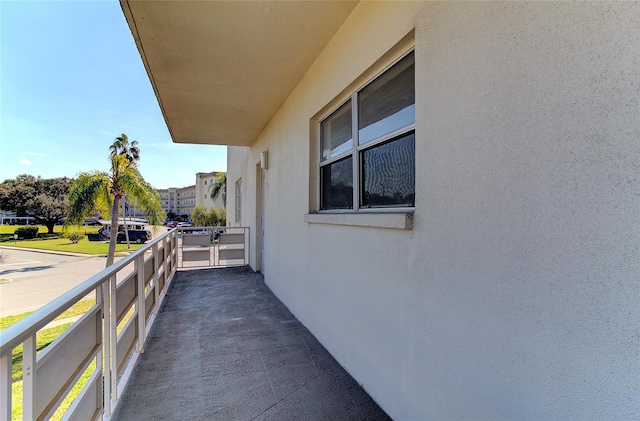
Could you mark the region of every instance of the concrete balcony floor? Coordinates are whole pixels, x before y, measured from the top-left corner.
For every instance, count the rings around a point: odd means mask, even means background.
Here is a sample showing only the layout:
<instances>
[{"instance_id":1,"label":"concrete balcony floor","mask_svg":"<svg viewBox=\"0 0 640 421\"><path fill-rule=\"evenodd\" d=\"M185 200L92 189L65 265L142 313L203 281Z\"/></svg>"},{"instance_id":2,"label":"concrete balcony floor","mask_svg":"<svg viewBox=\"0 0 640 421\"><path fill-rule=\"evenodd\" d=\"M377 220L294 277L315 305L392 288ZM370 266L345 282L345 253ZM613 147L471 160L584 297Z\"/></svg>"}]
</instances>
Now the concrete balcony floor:
<instances>
[{"instance_id":1,"label":"concrete balcony floor","mask_svg":"<svg viewBox=\"0 0 640 421\"><path fill-rule=\"evenodd\" d=\"M386 420L390 419L274 295L264 283L262 275L245 268L228 268L184 271L177 274L148 339L146 351L140 358L112 420Z\"/></svg>"}]
</instances>

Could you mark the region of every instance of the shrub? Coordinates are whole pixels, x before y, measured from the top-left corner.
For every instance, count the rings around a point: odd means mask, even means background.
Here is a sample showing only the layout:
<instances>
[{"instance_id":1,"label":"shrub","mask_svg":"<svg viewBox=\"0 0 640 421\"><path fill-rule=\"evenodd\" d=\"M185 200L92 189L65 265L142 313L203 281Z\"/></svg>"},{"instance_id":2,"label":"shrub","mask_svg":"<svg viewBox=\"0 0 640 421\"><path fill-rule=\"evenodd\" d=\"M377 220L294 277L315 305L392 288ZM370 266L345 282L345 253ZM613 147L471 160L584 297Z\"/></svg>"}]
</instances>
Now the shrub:
<instances>
[{"instance_id":1,"label":"shrub","mask_svg":"<svg viewBox=\"0 0 640 421\"><path fill-rule=\"evenodd\" d=\"M76 244L85 237L82 235L76 232L67 235L67 238L74 244Z\"/></svg>"},{"instance_id":2,"label":"shrub","mask_svg":"<svg viewBox=\"0 0 640 421\"><path fill-rule=\"evenodd\" d=\"M210 225L215 226L225 226L226 224L226 211L224 208L220 209L216 208L214 208L209 210L209 215Z\"/></svg>"},{"instance_id":3,"label":"shrub","mask_svg":"<svg viewBox=\"0 0 640 421\"><path fill-rule=\"evenodd\" d=\"M195 208L191 216L193 222L195 226L226 226L226 210L224 209L212 208L207 211L203 206L199 205L195 207Z\"/></svg>"},{"instance_id":4,"label":"shrub","mask_svg":"<svg viewBox=\"0 0 640 421\"><path fill-rule=\"evenodd\" d=\"M14 232L14 234L18 234L18 238L23 239L31 239L36 238L39 228L36 226L24 226L22 227L18 227Z\"/></svg>"}]
</instances>

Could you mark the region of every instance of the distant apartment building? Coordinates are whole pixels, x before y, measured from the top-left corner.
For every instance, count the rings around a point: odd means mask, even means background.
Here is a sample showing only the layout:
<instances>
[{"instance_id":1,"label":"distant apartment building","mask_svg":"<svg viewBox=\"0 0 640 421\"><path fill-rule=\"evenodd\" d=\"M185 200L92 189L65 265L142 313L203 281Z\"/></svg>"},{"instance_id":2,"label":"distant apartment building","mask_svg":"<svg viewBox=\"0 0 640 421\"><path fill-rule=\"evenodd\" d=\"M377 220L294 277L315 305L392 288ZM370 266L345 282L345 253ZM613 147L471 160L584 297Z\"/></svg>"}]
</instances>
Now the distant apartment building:
<instances>
[{"instance_id":1,"label":"distant apartment building","mask_svg":"<svg viewBox=\"0 0 640 421\"><path fill-rule=\"evenodd\" d=\"M0 210L0 224L29 224L35 218L28 216L17 216L17 212L13 211Z\"/></svg>"},{"instance_id":2,"label":"distant apartment building","mask_svg":"<svg viewBox=\"0 0 640 421\"><path fill-rule=\"evenodd\" d=\"M179 215L191 215L196 206L201 205L208 209L213 208L224 208L225 206L221 195L214 199L211 196L211 187L217 180L217 172L208 172L206 173L197 173L194 185L177 188L158 189L161 199L161 205L165 214L172 213Z\"/></svg>"},{"instance_id":3,"label":"distant apartment building","mask_svg":"<svg viewBox=\"0 0 640 421\"><path fill-rule=\"evenodd\" d=\"M160 196L161 200L161 204L163 211L167 214L171 212L178 214L177 199L177 188L168 188L166 189L159 189L157 190Z\"/></svg>"}]
</instances>

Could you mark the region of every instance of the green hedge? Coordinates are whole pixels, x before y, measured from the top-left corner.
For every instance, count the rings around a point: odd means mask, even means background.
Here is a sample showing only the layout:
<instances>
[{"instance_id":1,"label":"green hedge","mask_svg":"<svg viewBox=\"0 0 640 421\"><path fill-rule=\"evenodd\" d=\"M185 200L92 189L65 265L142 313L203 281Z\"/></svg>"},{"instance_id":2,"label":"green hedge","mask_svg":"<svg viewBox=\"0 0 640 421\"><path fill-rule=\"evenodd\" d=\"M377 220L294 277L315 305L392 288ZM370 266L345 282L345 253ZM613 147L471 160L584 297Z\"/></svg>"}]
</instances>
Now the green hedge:
<instances>
[{"instance_id":1,"label":"green hedge","mask_svg":"<svg viewBox=\"0 0 640 421\"><path fill-rule=\"evenodd\" d=\"M20 227L15 230L14 233L18 235L18 238L23 239L32 239L37 237L39 228L36 226L23 226L25 227Z\"/></svg>"}]
</instances>

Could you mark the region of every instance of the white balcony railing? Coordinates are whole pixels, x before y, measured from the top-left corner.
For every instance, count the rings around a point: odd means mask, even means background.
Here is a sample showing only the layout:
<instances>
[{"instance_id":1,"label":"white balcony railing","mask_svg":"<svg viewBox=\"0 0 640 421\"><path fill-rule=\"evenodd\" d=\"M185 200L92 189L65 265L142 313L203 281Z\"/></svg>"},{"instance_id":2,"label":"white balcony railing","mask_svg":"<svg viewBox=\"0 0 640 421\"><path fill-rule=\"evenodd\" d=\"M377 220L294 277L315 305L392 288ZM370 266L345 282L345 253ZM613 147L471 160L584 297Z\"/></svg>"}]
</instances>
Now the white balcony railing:
<instances>
[{"instance_id":1,"label":"white balcony railing","mask_svg":"<svg viewBox=\"0 0 640 421\"><path fill-rule=\"evenodd\" d=\"M185 261L181 255L185 247L183 239L191 240L190 234L174 229L147 244L140 249L110 266L0 333L0 421L11 420L13 407L12 386L12 351L23 344L23 389L22 404L24 420L38 420L50 418L81 379L85 383L62 418L72 420L88 420L109 419L118 402L138 358L144 347L145 341L157 313L178 267L178 261ZM234 228L242 232L219 236L207 246L198 247L217 250L218 264L248 264L248 228ZM39 351L36 346L36 335L47 325L75 304L95 294L95 304L43 350ZM220 247L224 250L235 250L226 255L235 259L220 260ZM228 240L230 245L220 245Z\"/></svg>"},{"instance_id":2,"label":"white balcony railing","mask_svg":"<svg viewBox=\"0 0 640 421\"><path fill-rule=\"evenodd\" d=\"M249 227L178 227L179 232L179 268L212 267L224 267L249 265Z\"/></svg>"}]
</instances>

